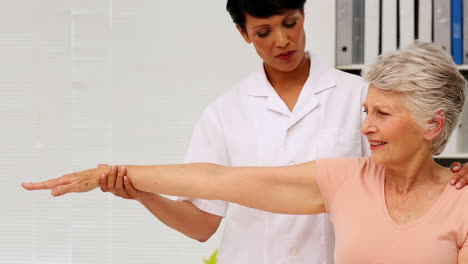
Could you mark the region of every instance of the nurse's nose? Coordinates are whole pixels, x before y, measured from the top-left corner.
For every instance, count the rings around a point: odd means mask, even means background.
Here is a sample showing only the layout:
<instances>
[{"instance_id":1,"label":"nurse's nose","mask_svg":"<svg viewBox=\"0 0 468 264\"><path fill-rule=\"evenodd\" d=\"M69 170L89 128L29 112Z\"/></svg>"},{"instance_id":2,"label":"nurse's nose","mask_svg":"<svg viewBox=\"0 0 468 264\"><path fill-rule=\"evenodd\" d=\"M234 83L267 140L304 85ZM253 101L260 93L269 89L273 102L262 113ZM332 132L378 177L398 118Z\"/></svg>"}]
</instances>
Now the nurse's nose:
<instances>
[{"instance_id":1,"label":"nurse's nose","mask_svg":"<svg viewBox=\"0 0 468 264\"><path fill-rule=\"evenodd\" d=\"M276 40L276 46L281 47L285 47L290 43L288 34L286 30L278 30L278 31L275 37L276 37L275 42Z\"/></svg>"}]
</instances>

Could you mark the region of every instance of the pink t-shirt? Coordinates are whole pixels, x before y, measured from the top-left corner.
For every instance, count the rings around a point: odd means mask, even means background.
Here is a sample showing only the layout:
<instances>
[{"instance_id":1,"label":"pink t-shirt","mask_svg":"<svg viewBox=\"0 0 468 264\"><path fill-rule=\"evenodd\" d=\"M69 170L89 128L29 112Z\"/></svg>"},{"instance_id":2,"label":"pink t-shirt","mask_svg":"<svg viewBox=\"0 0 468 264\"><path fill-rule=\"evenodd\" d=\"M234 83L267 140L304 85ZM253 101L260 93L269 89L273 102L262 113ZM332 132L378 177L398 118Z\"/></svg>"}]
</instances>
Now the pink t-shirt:
<instances>
[{"instance_id":1,"label":"pink t-shirt","mask_svg":"<svg viewBox=\"0 0 468 264\"><path fill-rule=\"evenodd\" d=\"M384 190L384 168L372 162L369 157L359 158L326 159L317 161L317 168L316 179L328 212L335 226L335 260L336 264L351 263L367 263L378 264L382 263L441 264L457 263L459 249L468 245L467 239L468 231L468 187L458 191L448 183L440 198L427 213L415 221L402 225L395 223L389 214L385 203Z\"/></svg>"}]
</instances>

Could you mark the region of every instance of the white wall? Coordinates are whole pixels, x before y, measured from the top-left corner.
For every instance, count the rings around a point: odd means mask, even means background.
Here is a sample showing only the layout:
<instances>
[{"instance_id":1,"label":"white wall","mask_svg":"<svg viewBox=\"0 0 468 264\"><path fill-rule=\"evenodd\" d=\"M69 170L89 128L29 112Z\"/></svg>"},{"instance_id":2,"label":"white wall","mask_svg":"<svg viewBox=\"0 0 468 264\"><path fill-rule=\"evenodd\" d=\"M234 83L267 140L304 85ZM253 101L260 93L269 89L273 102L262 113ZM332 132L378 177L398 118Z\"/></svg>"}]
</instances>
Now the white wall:
<instances>
[{"instance_id":1,"label":"white wall","mask_svg":"<svg viewBox=\"0 0 468 264\"><path fill-rule=\"evenodd\" d=\"M89 193L53 198L46 192L26 192L19 187L22 181L37 181L58 176L67 172L89 168L101 163L121 163L146 164L182 162L192 129L201 112L206 105L257 66L259 61L253 49L242 41L225 9L225 1L215 0L206 1L104 0L2 0L0 5L0 168L3 174L0 186L0 263L202 263L201 257L210 255L219 243L219 233L207 243L201 244L167 228L156 220L139 204L96 191ZM334 21L334 1L315 1L308 2L307 19L308 40L311 47L333 65Z\"/></svg>"}]
</instances>

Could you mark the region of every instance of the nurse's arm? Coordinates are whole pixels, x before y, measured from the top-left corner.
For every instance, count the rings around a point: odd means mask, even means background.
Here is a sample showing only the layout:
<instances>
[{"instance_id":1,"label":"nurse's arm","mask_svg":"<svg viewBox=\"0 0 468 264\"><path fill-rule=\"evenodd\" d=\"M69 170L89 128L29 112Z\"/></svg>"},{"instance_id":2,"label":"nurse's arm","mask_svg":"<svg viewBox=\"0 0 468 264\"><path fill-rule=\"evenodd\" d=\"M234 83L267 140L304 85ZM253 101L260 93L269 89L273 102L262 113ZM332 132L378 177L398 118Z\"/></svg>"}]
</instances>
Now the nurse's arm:
<instances>
[{"instance_id":1,"label":"nurse's arm","mask_svg":"<svg viewBox=\"0 0 468 264\"><path fill-rule=\"evenodd\" d=\"M162 194L206 199L223 200L271 212L289 214L315 214L324 212L324 204L315 180L315 161L291 166L277 167L228 167L207 163L175 165L147 166L126 166L127 176L138 190ZM89 170L70 174L44 182L22 184L28 190L51 189L54 196L58 196L72 192L84 192L99 187L99 178L111 168L97 168Z\"/></svg>"}]
</instances>

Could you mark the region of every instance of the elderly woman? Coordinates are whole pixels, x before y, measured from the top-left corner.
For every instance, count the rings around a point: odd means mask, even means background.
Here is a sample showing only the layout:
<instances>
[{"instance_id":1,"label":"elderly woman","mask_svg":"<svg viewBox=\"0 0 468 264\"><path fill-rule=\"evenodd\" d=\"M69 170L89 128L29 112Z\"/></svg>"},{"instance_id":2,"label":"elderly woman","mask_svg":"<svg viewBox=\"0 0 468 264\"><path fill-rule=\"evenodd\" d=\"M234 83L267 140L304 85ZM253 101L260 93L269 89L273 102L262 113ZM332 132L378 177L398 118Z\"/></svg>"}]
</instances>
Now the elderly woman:
<instances>
[{"instance_id":1,"label":"elderly woman","mask_svg":"<svg viewBox=\"0 0 468 264\"><path fill-rule=\"evenodd\" d=\"M154 166L122 166L119 175L129 187L131 182L139 190L172 195L225 200L272 212L295 214L310 214L329 213L334 222L336 233L335 263L468 263L468 209L468 189L458 191L449 184L452 173L434 162L433 157L442 151L458 122L465 100L465 81L450 58L438 46L428 43L418 43L404 50L389 53L380 57L377 62L364 70L363 77L371 84L364 106L367 117L361 128L362 133L368 138L372 153L371 157L317 160L297 165L280 167L227 167L211 164L197 164ZM22 184L27 189L52 189L52 194L56 196L71 192L84 192L99 187L99 179L104 179L110 168L102 167L66 175L46 182ZM109 173L117 173L114 166Z\"/></svg>"}]
</instances>

